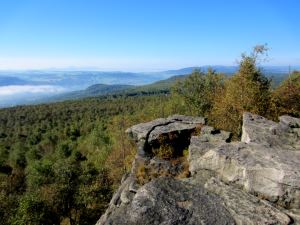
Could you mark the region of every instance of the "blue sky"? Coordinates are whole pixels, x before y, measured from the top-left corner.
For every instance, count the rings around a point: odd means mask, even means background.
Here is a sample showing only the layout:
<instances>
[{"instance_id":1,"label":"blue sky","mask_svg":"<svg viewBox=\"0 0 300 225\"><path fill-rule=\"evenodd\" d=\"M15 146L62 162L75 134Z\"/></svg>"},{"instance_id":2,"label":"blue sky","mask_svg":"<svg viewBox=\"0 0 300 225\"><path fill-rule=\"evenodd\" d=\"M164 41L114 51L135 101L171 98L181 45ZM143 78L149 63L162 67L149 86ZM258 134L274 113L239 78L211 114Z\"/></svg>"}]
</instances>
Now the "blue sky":
<instances>
[{"instance_id":1,"label":"blue sky","mask_svg":"<svg viewBox=\"0 0 300 225\"><path fill-rule=\"evenodd\" d=\"M296 0L222 0L211 0L207 1L195 0L72 0L0 0L0 69L32 69L55 68L89 68L105 70L151 71L192 66L211 65L234 65L242 52L250 51L252 46L259 43L267 43L271 49L269 53L270 58L268 65L300 65L300 1Z\"/></svg>"}]
</instances>

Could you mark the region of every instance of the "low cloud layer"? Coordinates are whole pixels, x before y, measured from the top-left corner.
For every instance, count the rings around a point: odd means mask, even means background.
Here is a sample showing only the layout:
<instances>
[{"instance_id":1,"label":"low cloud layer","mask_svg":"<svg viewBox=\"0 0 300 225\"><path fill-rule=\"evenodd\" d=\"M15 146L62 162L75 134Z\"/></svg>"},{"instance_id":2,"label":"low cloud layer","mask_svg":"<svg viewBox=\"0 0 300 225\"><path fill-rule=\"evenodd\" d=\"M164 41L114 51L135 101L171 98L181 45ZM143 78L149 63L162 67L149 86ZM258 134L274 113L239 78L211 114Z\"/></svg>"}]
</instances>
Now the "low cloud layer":
<instances>
[{"instance_id":1,"label":"low cloud layer","mask_svg":"<svg viewBox=\"0 0 300 225\"><path fill-rule=\"evenodd\" d=\"M38 86L32 85L8 85L10 86L6 86L0 87L0 97L6 97L15 95L30 94L48 94L46 93L53 94L63 92L65 89L63 87L50 85L36 85Z\"/></svg>"}]
</instances>

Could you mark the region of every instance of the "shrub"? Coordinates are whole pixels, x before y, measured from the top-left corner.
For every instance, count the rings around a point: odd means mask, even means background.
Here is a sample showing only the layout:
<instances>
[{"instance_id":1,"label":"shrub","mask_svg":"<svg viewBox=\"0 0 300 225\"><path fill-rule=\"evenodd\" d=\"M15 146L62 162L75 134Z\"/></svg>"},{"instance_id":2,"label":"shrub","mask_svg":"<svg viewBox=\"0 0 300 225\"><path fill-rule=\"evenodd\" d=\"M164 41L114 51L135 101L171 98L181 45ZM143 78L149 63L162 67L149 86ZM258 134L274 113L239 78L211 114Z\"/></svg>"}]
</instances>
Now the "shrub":
<instances>
[{"instance_id":1,"label":"shrub","mask_svg":"<svg viewBox=\"0 0 300 225\"><path fill-rule=\"evenodd\" d=\"M170 159L174 157L175 155L175 151L173 147L174 146L172 146L168 144L162 144L158 149L154 149L153 152L154 155L157 156L162 159Z\"/></svg>"},{"instance_id":2,"label":"shrub","mask_svg":"<svg viewBox=\"0 0 300 225\"><path fill-rule=\"evenodd\" d=\"M17 210L16 215L13 219L12 224L17 225L27 224L34 225L38 225L42 224L47 225L57 224L59 220L55 215L51 212L43 201L39 199L39 197L35 195L27 195L23 196L20 202L19 206Z\"/></svg>"},{"instance_id":3,"label":"shrub","mask_svg":"<svg viewBox=\"0 0 300 225\"><path fill-rule=\"evenodd\" d=\"M208 116L213 108L213 103L215 96L223 87L224 76L216 73L213 69L208 69L208 72L206 73L196 70L183 81L177 83L173 90L173 95L177 95L182 96L185 102L187 108L189 108L191 113L192 114L204 116Z\"/></svg>"},{"instance_id":4,"label":"shrub","mask_svg":"<svg viewBox=\"0 0 300 225\"><path fill-rule=\"evenodd\" d=\"M148 173L148 169L144 166L146 165L139 165L136 172L136 175L138 183L142 185L150 181L151 179Z\"/></svg>"},{"instance_id":5,"label":"shrub","mask_svg":"<svg viewBox=\"0 0 300 225\"><path fill-rule=\"evenodd\" d=\"M274 91L272 94L273 111L272 114L274 119L277 119L279 115L288 114L292 116L299 117L300 117L300 72L296 71L294 71L292 75L281 83Z\"/></svg>"}]
</instances>

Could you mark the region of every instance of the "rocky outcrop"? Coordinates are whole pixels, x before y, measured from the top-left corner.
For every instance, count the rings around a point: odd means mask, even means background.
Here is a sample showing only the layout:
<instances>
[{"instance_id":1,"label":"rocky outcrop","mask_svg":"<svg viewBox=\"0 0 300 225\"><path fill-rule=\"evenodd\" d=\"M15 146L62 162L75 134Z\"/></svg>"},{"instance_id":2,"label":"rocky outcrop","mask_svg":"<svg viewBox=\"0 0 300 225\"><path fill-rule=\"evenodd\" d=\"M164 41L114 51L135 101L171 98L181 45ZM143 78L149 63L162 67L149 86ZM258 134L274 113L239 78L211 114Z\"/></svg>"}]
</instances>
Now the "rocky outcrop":
<instances>
[{"instance_id":1,"label":"rocky outcrop","mask_svg":"<svg viewBox=\"0 0 300 225\"><path fill-rule=\"evenodd\" d=\"M231 136L229 132L218 130L206 125L204 119L177 115L163 119L159 119L146 123L135 125L127 130L128 135L137 143L138 152L133 163L132 171L123 178L122 183L112 200L106 212L100 219L97 224L188 224L238 224L242 225L255 224L299 224L300 213L300 119L285 116L279 117L280 123L273 122L257 115L245 113L243 117L243 134L240 142L230 142ZM166 158L159 151L172 151L172 157Z\"/></svg>"},{"instance_id":2,"label":"rocky outcrop","mask_svg":"<svg viewBox=\"0 0 300 225\"><path fill-rule=\"evenodd\" d=\"M300 208L300 151L299 144L300 138L298 132L300 123L300 119L288 117L281 117L279 123L272 122L260 116L245 113L243 119L243 132L242 141L229 143L212 138L203 143L203 137L193 137L191 142L190 151L190 167L194 173L201 173L202 170L213 170L221 180L225 182L239 187L248 192L286 208ZM281 119L284 118L284 123Z\"/></svg>"}]
</instances>

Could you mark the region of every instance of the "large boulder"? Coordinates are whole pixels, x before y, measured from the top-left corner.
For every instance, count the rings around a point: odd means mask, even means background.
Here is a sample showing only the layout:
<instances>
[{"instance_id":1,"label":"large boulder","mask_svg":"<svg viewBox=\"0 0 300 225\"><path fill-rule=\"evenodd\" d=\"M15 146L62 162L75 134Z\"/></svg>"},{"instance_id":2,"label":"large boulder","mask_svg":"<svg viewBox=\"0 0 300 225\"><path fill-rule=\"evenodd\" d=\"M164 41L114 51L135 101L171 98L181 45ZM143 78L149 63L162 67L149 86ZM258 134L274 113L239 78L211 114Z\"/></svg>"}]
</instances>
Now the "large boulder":
<instances>
[{"instance_id":1,"label":"large boulder","mask_svg":"<svg viewBox=\"0 0 300 225\"><path fill-rule=\"evenodd\" d=\"M220 179L225 182L239 187L250 193L277 204L286 208L300 208L300 158L298 128L299 121L294 119L291 123L284 122L276 123L259 116L245 113L243 121L243 133L242 142L236 142L228 143L216 134L211 134L211 137L204 139L203 136L193 137L191 140L189 161L190 163L190 168L193 173L201 173L202 170L207 170L214 171ZM286 122L288 117L283 117Z\"/></svg>"},{"instance_id":2,"label":"large boulder","mask_svg":"<svg viewBox=\"0 0 300 225\"><path fill-rule=\"evenodd\" d=\"M244 113L243 117L242 136L241 141L247 143L255 143L263 145L267 145L272 148L287 150L291 150L300 151L300 119L287 116L283 116L279 117L279 123L268 120L261 116L249 113Z\"/></svg>"}]
</instances>

